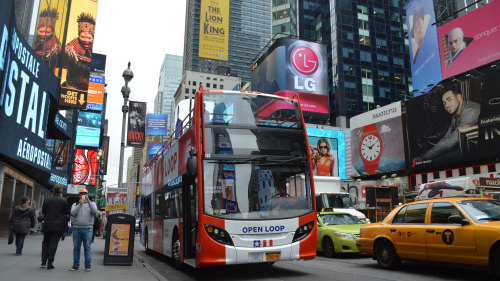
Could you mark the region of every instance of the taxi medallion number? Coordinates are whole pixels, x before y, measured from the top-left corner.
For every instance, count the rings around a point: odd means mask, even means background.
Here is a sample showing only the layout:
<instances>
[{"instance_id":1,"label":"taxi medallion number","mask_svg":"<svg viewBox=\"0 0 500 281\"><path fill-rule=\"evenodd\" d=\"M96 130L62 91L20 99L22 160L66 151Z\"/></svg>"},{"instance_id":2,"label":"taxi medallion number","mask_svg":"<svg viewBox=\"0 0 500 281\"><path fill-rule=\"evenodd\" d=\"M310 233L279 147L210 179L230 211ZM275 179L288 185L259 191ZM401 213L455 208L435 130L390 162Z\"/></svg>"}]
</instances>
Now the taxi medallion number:
<instances>
[{"instance_id":1,"label":"taxi medallion number","mask_svg":"<svg viewBox=\"0 0 500 281\"><path fill-rule=\"evenodd\" d=\"M280 253L278 252L272 252L270 253L266 253L266 261L275 261L280 260Z\"/></svg>"}]
</instances>

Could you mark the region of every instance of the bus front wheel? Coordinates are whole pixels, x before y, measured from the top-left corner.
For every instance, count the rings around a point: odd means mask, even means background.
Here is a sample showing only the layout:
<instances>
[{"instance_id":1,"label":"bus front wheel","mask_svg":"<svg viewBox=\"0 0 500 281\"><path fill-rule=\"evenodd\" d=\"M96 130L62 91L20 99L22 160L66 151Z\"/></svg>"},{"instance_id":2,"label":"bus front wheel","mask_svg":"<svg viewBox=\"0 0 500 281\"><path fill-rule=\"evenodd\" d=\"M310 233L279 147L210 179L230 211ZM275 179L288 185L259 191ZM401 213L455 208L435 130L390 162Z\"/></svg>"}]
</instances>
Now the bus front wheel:
<instances>
[{"instance_id":1,"label":"bus front wheel","mask_svg":"<svg viewBox=\"0 0 500 281\"><path fill-rule=\"evenodd\" d=\"M172 246L172 257L173 265L177 268L181 268L182 264L180 256L181 255L180 250L180 241L179 236L177 232L175 232L173 237Z\"/></svg>"}]
</instances>

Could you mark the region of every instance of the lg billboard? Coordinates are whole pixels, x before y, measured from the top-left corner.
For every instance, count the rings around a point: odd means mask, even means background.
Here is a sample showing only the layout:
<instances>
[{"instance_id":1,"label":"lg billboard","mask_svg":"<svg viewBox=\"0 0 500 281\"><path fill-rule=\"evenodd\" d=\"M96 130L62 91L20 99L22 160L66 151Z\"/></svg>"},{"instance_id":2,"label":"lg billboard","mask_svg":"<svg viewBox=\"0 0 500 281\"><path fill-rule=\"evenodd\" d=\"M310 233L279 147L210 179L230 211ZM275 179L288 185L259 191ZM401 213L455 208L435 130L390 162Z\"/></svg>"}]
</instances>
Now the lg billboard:
<instances>
[{"instance_id":1,"label":"lg billboard","mask_svg":"<svg viewBox=\"0 0 500 281\"><path fill-rule=\"evenodd\" d=\"M350 119L351 127L351 154L353 167L360 175L381 173L401 170L405 170L405 160L404 143L401 110L401 102L396 102L356 116Z\"/></svg>"},{"instance_id":2,"label":"lg billboard","mask_svg":"<svg viewBox=\"0 0 500 281\"><path fill-rule=\"evenodd\" d=\"M282 96L292 96L299 94L303 111L306 113L328 114L328 87L327 76L328 72L327 65L326 46L321 44L289 38L279 38L274 43L262 57L253 65L252 80L252 90Z\"/></svg>"}]
</instances>

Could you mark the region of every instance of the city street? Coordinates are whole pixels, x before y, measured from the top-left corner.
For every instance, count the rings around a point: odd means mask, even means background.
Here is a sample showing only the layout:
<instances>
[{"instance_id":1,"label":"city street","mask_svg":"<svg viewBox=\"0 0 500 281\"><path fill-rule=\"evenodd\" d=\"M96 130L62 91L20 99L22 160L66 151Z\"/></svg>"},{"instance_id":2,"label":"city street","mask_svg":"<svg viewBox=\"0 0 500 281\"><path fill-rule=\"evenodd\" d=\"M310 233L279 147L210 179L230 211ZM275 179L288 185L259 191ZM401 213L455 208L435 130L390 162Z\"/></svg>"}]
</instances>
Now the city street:
<instances>
[{"instance_id":1,"label":"city street","mask_svg":"<svg viewBox=\"0 0 500 281\"><path fill-rule=\"evenodd\" d=\"M488 274L486 269L461 265L439 264L416 262L403 262L401 268L395 271L380 270L375 260L365 255L359 255L330 259L319 255L314 260L291 262L278 262L271 266L255 264L195 269L186 265L182 270L178 270L173 267L168 258L155 254L151 256L146 255L141 244L136 244L136 258L151 267L170 281L185 280L344 280L421 280L497 280Z\"/></svg>"}]
</instances>

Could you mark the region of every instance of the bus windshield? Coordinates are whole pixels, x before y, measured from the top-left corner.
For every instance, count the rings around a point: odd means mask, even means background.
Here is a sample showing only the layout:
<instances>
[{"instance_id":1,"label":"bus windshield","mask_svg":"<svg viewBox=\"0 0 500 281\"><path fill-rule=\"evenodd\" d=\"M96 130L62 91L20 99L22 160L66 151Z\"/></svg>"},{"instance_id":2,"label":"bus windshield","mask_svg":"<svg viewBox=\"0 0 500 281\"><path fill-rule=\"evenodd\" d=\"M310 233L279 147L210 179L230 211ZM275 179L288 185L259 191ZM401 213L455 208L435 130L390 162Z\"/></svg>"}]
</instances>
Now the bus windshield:
<instances>
[{"instance_id":1,"label":"bus windshield","mask_svg":"<svg viewBox=\"0 0 500 281\"><path fill-rule=\"evenodd\" d=\"M273 127L296 128L301 128L301 120L296 101L272 97L267 95L231 93L205 93L204 97L205 110L204 116L205 124L210 125L229 125L257 127Z\"/></svg>"},{"instance_id":2,"label":"bus windshield","mask_svg":"<svg viewBox=\"0 0 500 281\"><path fill-rule=\"evenodd\" d=\"M313 210L310 176L307 167L308 163L307 158L302 157L294 158L257 157L210 160L204 160L204 210L205 214L228 219L274 219L295 217L309 213Z\"/></svg>"}]
</instances>

